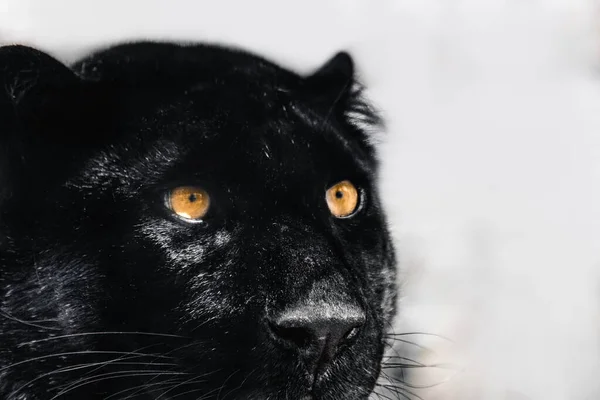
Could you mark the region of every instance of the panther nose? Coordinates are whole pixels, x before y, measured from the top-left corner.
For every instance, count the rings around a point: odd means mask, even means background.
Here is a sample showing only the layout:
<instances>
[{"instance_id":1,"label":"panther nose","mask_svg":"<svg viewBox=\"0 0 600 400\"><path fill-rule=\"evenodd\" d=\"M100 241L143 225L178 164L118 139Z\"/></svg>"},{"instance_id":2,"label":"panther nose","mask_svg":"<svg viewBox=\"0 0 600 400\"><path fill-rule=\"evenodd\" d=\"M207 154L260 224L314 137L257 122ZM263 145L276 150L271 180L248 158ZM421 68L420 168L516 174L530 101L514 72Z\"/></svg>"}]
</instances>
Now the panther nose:
<instances>
[{"instance_id":1,"label":"panther nose","mask_svg":"<svg viewBox=\"0 0 600 400\"><path fill-rule=\"evenodd\" d=\"M279 342L302 351L316 367L327 363L333 359L342 345L351 345L359 334L362 327L365 323L365 313L356 306L339 305L306 306L287 310L268 322L275 337Z\"/></svg>"}]
</instances>

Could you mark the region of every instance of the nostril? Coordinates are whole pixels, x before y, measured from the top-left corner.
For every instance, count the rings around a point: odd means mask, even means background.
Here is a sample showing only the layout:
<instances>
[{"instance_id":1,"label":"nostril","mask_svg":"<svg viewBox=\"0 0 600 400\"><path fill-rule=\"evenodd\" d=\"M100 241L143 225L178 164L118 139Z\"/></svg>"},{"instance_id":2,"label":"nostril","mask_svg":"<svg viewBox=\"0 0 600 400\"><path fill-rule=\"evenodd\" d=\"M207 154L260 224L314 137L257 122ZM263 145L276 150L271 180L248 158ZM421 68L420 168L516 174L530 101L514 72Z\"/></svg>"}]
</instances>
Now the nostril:
<instances>
[{"instance_id":1,"label":"nostril","mask_svg":"<svg viewBox=\"0 0 600 400\"><path fill-rule=\"evenodd\" d=\"M273 337L279 341L292 345L300 349L305 349L310 347L317 342L322 342L322 345L326 345L334 349L340 346L352 344L358 337L364 323L356 321L345 326L342 324L335 324L331 322L318 324L308 324L305 326L296 321L292 321L284 320L281 324L273 321L268 321L269 328Z\"/></svg>"},{"instance_id":2,"label":"nostril","mask_svg":"<svg viewBox=\"0 0 600 400\"><path fill-rule=\"evenodd\" d=\"M313 305L288 309L276 315L267 317L268 329L271 337L278 345L300 350L302 357L306 358L308 365L323 365L328 363L347 347L354 346L360 336L366 322L365 313L357 307L350 305L338 305L334 307L326 303L317 307Z\"/></svg>"},{"instance_id":3,"label":"nostril","mask_svg":"<svg viewBox=\"0 0 600 400\"><path fill-rule=\"evenodd\" d=\"M286 327L278 326L272 323L269 323L271 330L276 337L287 342L291 342L296 346L300 348L304 348L310 345L312 340L312 335L310 331L304 328L300 327Z\"/></svg>"}]
</instances>

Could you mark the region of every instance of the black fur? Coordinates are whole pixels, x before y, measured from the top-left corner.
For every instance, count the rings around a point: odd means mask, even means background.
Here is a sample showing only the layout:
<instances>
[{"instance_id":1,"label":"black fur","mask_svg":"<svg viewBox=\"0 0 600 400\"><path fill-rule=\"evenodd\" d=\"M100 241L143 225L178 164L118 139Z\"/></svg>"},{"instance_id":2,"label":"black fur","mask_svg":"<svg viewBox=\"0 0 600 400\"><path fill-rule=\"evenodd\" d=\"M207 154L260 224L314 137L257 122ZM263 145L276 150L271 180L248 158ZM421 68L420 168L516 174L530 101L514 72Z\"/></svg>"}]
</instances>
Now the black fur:
<instances>
[{"instance_id":1,"label":"black fur","mask_svg":"<svg viewBox=\"0 0 600 400\"><path fill-rule=\"evenodd\" d=\"M368 398L380 372L385 333L394 312L395 286L394 253L376 188L377 158L363 125L379 123L357 89L351 57L342 52L312 75L304 77L251 54L212 46L141 43L113 47L67 67L42 52L20 46L0 47L0 398L10 400L59 399L287 399L352 400ZM353 343L339 349L338 356L314 374L297 350L275 344L267 320L273 313L317 299L334 307L341 300L360 306L367 320ZM212 196L211 208L202 223L190 224L174 218L164 205L164 193L178 184L203 186ZM326 188L345 178L361 189L361 210L352 218L338 219L329 214L325 200Z\"/></svg>"}]
</instances>

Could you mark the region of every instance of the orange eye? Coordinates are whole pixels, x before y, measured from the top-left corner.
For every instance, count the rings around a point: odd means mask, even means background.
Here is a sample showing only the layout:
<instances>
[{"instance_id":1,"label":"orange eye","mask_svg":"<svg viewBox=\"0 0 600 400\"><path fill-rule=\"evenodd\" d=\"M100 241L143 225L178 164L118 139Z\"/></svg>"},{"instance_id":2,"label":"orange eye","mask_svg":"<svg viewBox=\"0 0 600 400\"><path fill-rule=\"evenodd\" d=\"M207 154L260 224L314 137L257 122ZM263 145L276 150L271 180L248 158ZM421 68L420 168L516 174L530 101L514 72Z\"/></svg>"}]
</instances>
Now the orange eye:
<instances>
[{"instance_id":1,"label":"orange eye","mask_svg":"<svg viewBox=\"0 0 600 400\"><path fill-rule=\"evenodd\" d=\"M327 204L331 213L336 217L341 218L346 217L354 213L358 206L359 195L356 187L349 181L345 180L334 185L327 190L326 197Z\"/></svg>"},{"instance_id":2,"label":"orange eye","mask_svg":"<svg viewBox=\"0 0 600 400\"><path fill-rule=\"evenodd\" d=\"M210 199L207 192L197 187L187 186L174 188L169 194L167 199L168 207L176 214L180 217L190 220L199 220L205 216L210 206Z\"/></svg>"}]
</instances>

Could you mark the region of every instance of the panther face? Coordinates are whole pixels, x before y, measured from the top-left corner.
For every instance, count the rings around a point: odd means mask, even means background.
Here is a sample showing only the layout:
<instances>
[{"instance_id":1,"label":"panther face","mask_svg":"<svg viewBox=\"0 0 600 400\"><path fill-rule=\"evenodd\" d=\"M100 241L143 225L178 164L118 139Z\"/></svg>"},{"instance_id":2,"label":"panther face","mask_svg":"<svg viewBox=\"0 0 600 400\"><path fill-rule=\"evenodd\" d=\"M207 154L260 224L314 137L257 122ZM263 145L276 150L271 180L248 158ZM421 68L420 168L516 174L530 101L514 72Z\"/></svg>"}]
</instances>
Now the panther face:
<instances>
[{"instance_id":1,"label":"panther face","mask_svg":"<svg viewBox=\"0 0 600 400\"><path fill-rule=\"evenodd\" d=\"M115 47L93 55L69 69L42 53L23 47L0 48L6 94L0 94L2 163L0 217L0 396L4 399L241 399L352 400L369 398L379 375L386 333L395 309L395 257L376 187L377 160L367 133L359 125L378 122L355 88L351 58L343 52L306 78L247 53L208 46L140 43Z\"/></svg>"}]
</instances>

